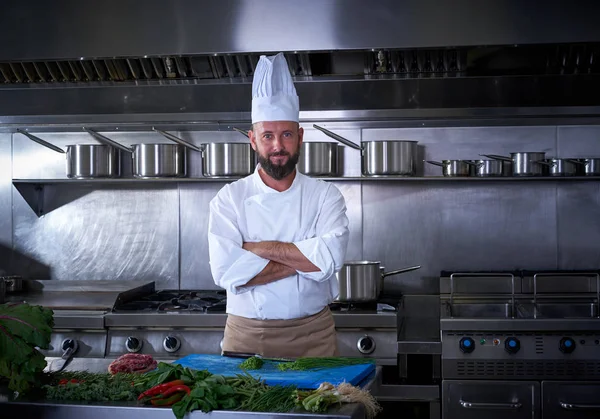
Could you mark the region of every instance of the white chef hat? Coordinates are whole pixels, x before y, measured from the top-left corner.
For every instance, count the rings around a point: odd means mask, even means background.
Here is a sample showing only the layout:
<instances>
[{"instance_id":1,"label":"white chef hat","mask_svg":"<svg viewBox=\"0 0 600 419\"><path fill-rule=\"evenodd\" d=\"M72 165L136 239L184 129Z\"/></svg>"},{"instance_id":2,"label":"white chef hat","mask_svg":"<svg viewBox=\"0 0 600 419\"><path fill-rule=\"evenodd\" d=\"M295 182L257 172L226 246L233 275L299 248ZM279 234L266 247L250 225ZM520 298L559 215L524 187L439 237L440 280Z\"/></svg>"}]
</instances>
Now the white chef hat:
<instances>
[{"instance_id":1,"label":"white chef hat","mask_svg":"<svg viewBox=\"0 0 600 419\"><path fill-rule=\"evenodd\" d=\"M253 77L252 94L252 123L264 121L299 121L299 99L285 58L282 52L273 56L261 56L258 63Z\"/></svg>"}]
</instances>

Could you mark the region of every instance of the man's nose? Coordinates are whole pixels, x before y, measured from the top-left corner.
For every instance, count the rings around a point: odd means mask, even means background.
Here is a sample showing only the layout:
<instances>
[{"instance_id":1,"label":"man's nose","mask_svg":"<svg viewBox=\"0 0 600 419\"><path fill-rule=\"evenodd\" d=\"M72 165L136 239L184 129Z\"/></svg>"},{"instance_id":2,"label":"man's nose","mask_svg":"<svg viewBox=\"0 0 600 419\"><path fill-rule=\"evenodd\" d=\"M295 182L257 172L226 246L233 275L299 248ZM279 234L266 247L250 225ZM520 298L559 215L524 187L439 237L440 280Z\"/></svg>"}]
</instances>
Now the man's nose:
<instances>
[{"instance_id":1,"label":"man's nose","mask_svg":"<svg viewBox=\"0 0 600 419\"><path fill-rule=\"evenodd\" d=\"M276 136L273 141L273 147L274 151L280 151L284 149L283 142L283 138L280 136Z\"/></svg>"}]
</instances>

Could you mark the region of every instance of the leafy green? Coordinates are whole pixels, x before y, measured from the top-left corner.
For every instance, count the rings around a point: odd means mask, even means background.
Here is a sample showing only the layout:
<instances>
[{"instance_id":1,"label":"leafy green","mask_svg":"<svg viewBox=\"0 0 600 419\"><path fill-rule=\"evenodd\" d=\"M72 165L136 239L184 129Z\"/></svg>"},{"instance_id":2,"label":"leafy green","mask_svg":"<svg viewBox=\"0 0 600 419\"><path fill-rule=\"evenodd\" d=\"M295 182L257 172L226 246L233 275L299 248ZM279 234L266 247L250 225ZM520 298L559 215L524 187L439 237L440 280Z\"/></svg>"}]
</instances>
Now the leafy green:
<instances>
[{"instance_id":1,"label":"leafy green","mask_svg":"<svg viewBox=\"0 0 600 419\"><path fill-rule=\"evenodd\" d=\"M23 393L30 389L38 383L41 375L47 364L44 357L36 348L48 349L53 326L54 326L53 311L45 307L26 304L14 304L8 303L0 305L0 376L9 380L8 388L19 393Z\"/></svg>"},{"instance_id":2,"label":"leafy green","mask_svg":"<svg viewBox=\"0 0 600 419\"><path fill-rule=\"evenodd\" d=\"M64 372L52 377L53 384L44 386L46 393L46 397L51 400L78 401L94 402L97 401L135 401L140 393L134 386L135 374L119 373L113 375L109 373L90 373L86 372L64 373ZM65 384L59 384L59 379L70 381ZM71 379L78 382L70 383Z\"/></svg>"},{"instance_id":3,"label":"leafy green","mask_svg":"<svg viewBox=\"0 0 600 419\"><path fill-rule=\"evenodd\" d=\"M179 364L171 364L163 362L158 362L156 370L143 374L137 374L138 376L135 380L135 386L143 391L153 387L157 385L176 380L183 380L185 384L189 386L210 376L212 374L205 370L197 370L185 367Z\"/></svg>"},{"instance_id":4,"label":"leafy green","mask_svg":"<svg viewBox=\"0 0 600 419\"><path fill-rule=\"evenodd\" d=\"M200 410L207 413L213 410L228 409L233 409L239 405L234 388L230 385L224 377L220 375L211 375L204 379L197 382L189 395L184 396L183 399L173 405L172 409L177 419L183 419L186 414L194 410Z\"/></svg>"}]
</instances>

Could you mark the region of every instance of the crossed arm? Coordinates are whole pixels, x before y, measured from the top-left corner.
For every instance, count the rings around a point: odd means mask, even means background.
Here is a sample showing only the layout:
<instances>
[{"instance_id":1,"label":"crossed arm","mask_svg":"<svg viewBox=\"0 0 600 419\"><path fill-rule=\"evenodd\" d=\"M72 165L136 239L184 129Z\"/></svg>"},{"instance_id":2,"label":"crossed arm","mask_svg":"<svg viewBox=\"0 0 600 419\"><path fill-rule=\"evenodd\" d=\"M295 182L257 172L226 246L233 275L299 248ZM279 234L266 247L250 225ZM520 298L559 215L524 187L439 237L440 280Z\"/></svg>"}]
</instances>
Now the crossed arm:
<instances>
[{"instance_id":1,"label":"crossed arm","mask_svg":"<svg viewBox=\"0 0 600 419\"><path fill-rule=\"evenodd\" d=\"M311 272L317 272L321 270L304 256L300 251L293 243L289 243L274 241L265 241L261 242L247 242L242 245L244 249L270 261L262 271L243 286L250 286L263 285L293 275L298 271Z\"/></svg>"}]
</instances>

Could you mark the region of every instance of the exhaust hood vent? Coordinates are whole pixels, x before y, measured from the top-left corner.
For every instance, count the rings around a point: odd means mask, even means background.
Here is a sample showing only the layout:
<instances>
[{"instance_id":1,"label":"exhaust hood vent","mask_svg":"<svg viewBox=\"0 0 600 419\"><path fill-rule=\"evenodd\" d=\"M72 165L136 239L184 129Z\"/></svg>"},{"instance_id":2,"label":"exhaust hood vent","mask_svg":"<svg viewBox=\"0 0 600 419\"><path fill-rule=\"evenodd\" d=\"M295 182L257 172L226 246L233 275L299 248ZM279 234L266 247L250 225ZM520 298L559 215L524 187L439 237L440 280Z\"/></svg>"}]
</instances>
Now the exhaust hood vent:
<instances>
[{"instance_id":1,"label":"exhaust hood vent","mask_svg":"<svg viewBox=\"0 0 600 419\"><path fill-rule=\"evenodd\" d=\"M406 49L316 52L292 52L286 54L291 73L296 77L315 77L330 78L351 77L363 79L382 78L429 78L528 75L568 75L600 73L600 43L574 44L428 49ZM88 86L92 83L121 82L163 82L180 81L184 82L208 80L243 81L252 76L260 54L244 54L178 56L77 59L62 61L0 62L0 84L49 84L74 83Z\"/></svg>"}]
</instances>

